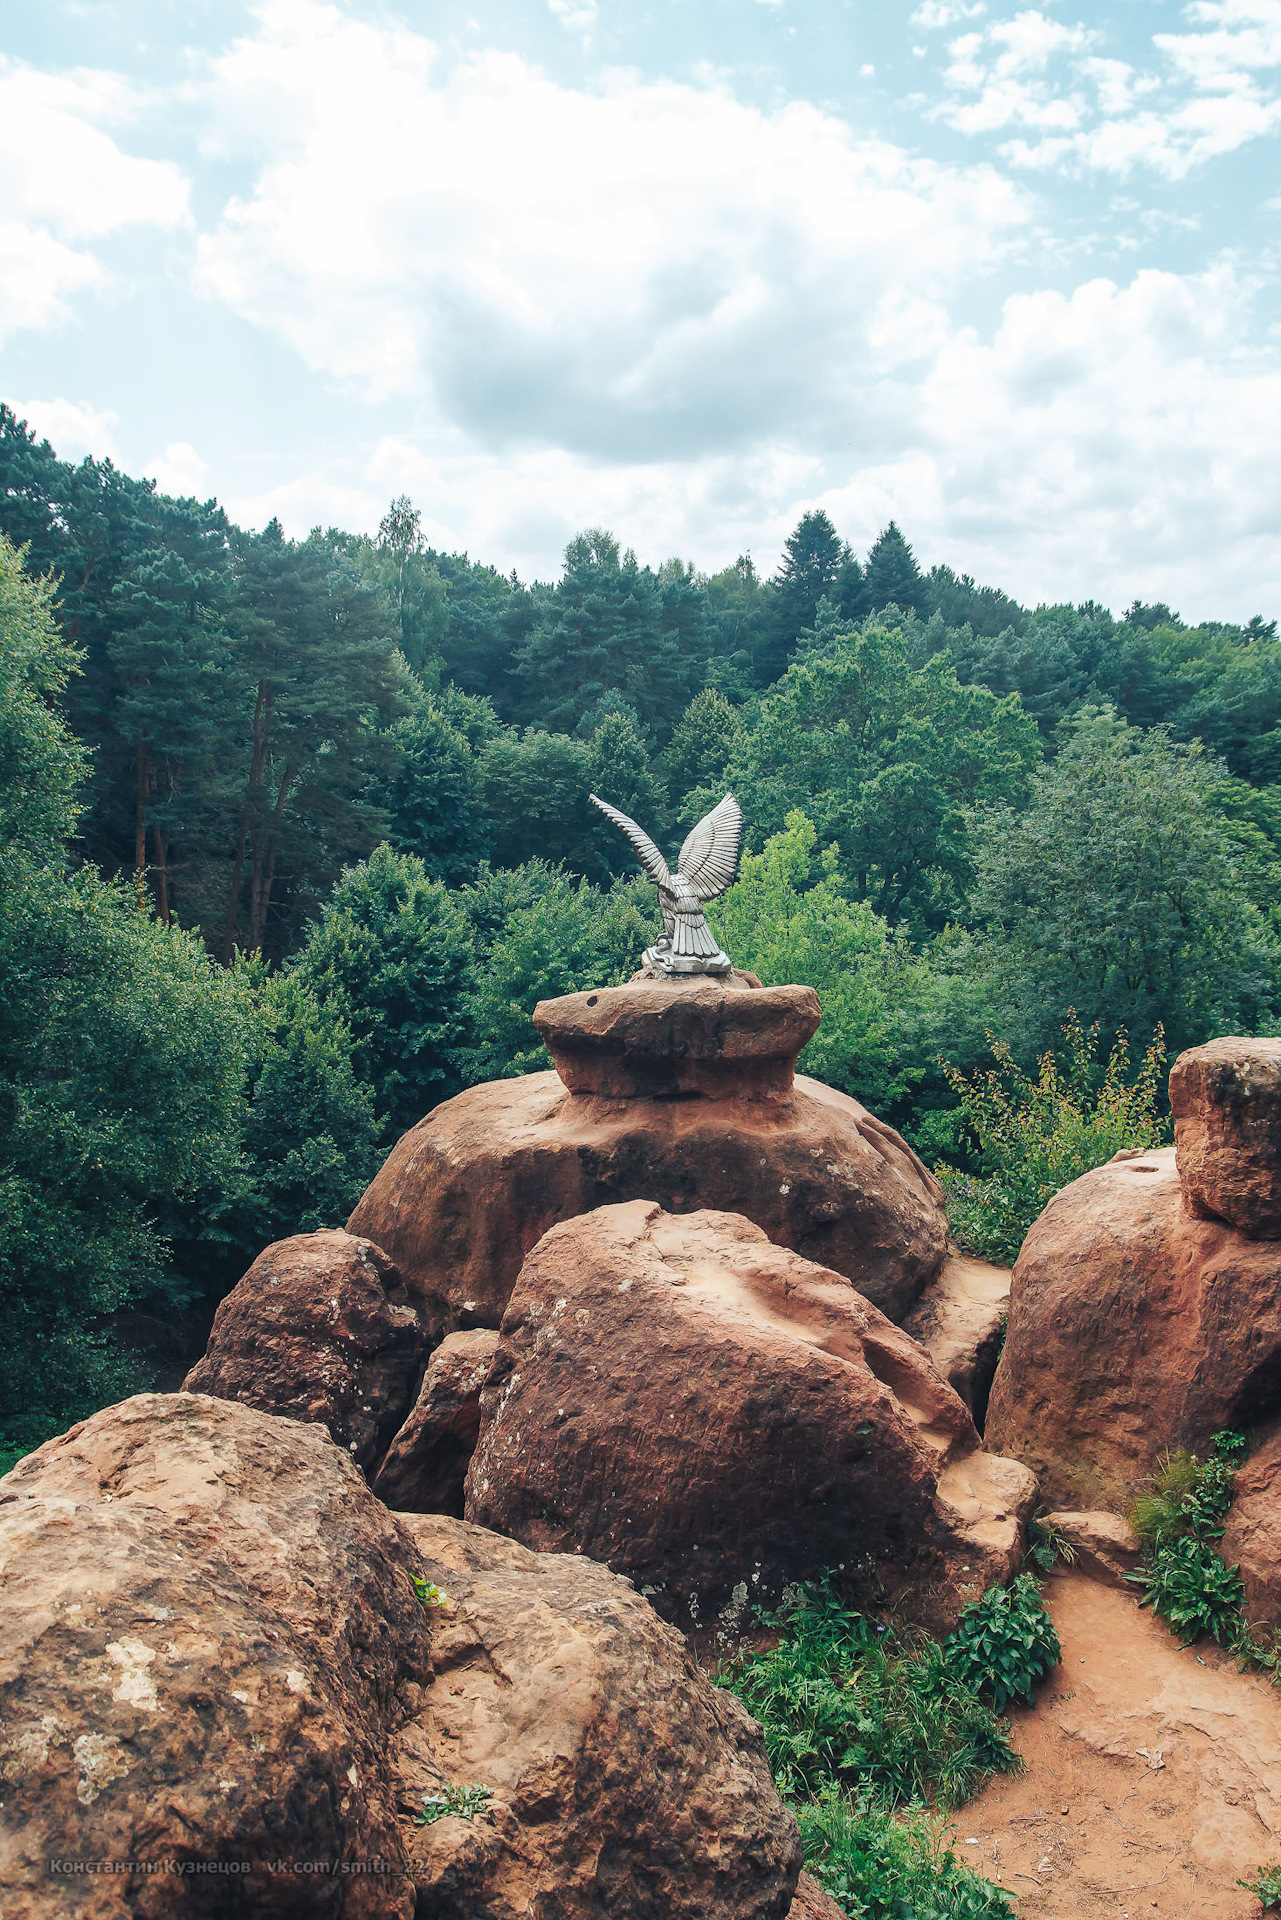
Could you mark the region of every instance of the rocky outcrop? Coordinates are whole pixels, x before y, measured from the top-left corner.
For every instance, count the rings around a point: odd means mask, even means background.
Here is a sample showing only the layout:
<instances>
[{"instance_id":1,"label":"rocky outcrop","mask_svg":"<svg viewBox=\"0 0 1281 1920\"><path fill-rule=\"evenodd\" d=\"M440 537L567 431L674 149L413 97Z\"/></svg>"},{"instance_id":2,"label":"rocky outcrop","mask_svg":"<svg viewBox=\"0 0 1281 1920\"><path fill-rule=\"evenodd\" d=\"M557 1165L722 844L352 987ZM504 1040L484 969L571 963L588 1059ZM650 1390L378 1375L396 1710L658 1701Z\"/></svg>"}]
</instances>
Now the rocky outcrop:
<instances>
[{"instance_id":1,"label":"rocky outcrop","mask_svg":"<svg viewBox=\"0 0 1281 1920\"><path fill-rule=\"evenodd\" d=\"M1169 1083L1179 1173L1189 1211L1199 1218L1223 1220L1253 1238L1281 1239L1281 1039L1222 1038L1180 1054L1171 1071Z\"/></svg>"},{"instance_id":2,"label":"rocky outcrop","mask_svg":"<svg viewBox=\"0 0 1281 1920\"><path fill-rule=\"evenodd\" d=\"M392 1256L434 1336L461 1327L499 1324L524 1257L552 1225L611 1203L645 1198L676 1214L712 1207L745 1215L775 1241L845 1276L894 1319L904 1314L943 1264L947 1226L938 1184L898 1135L849 1097L791 1071L796 1050L811 1031L817 1005L808 988L750 989L705 980L671 985L651 981L541 1004L535 1015L576 1091L553 1071L478 1086L441 1105L401 1139L347 1224Z\"/></svg>"},{"instance_id":3,"label":"rocky outcrop","mask_svg":"<svg viewBox=\"0 0 1281 1920\"><path fill-rule=\"evenodd\" d=\"M126 1400L46 1445L0 1482L0 1872L5 1912L43 1920L89 1911L102 1920L242 1912L282 1920L405 1920L426 1910L441 1920L509 1920L534 1911L573 1920L783 1920L800 1865L795 1823L774 1794L755 1724L695 1670L682 1642L626 1583L597 1565L531 1554L452 1519L392 1516L321 1427L282 1420L236 1402L186 1393ZM455 1814L419 1827L424 1798L451 1786L486 1787L472 1819ZM128 1870L78 1879L49 1872L48 1859L133 1862Z\"/></svg>"},{"instance_id":4,"label":"rocky outcrop","mask_svg":"<svg viewBox=\"0 0 1281 1920\"><path fill-rule=\"evenodd\" d=\"M407 1512L462 1515L464 1480L480 1427L480 1394L500 1338L495 1330L474 1328L449 1335L431 1356L414 1407L386 1453L371 1484L375 1493L391 1508Z\"/></svg>"},{"instance_id":5,"label":"rocky outcrop","mask_svg":"<svg viewBox=\"0 0 1281 1920\"><path fill-rule=\"evenodd\" d=\"M1042 1515L1042 1524L1065 1541L1073 1557L1070 1563L1078 1572L1103 1583L1132 1593L1134 1589L1127 1584L1127 1576L1139 1567L1142 1556L1142 1546L1138 1535L1125 1517L1103 1510L1081 1512L1057 1511Z\"/></svg>"},{"instance_id":6,"label":"rocky outcrop","mask_svg":"<svg viewBox=\"0 0 1281 1920\"><path fill-rule=\"evenodd\" d=\"M688 1624L778 1601L786 1587L833 1567L856 1579L900 1586L906 1576L939 1582L962 1604L1017 1568L1022 1528L1036 1489L1026 1469L983 1454L969 1414L920 1347L838 1276L774 1244L749 1220L717 1212L672 1217L650 1201L605 1208L552 1228L525 1262L503 1324L501 1346L482 1396L482 1430L467 1480L467 1515L544 1551L580 1551L632 1576L667 1616Z\"/></svg>"},{"instance_id":7,"label":"rocky outcrop","mask_svg":"<svg viewBox=\"0 0 1281 1920\"><path fill-rule=\"evenodd\" d=\"M759 1729L731 1695L706 1683L678 1634L665 1626L629 1584L585 1558L541 1554L454 1519L407 1517L430 1576L449 1596L434 1636L434 1665L440 1676L398 1748L405 1806L419 1805L422 1792L483 1782L494 1790L488 1815L469 1823L448 1817L415 1833L411 1852L420 1910L439 1920L515 1920L530 1913L575 1920L638 1916L750 1916L755 1920L788 1914L800 1860L798 1835L770 1786Z\"/></svg>"},{"instance_id":8,"label":"rocky outcrop","mask_svg":"<svg viewBox=\"0 0 1281 1920\"><path fill-rule=\"evenodd\" d=\"M328 1230L295 1236L268 1247L218 1307L206 1353L188 1375L183 1387L302 1421L321 1423L363 1469L372 1465L401 1426L412 1403L423 1365L425 1333L395 1267L377 1244L345 1232Z\"/></svg>"},{"instance_id":9,"label":"rocky outcrop","mask_svg":"<svg viewBox=\"0 0 1281 1920\"><path fill-rule=\"evenodd\" d=\"M1239 1565L1245 1595L1245 1615L1251 1624L1268 1632L1281 1628L1281 1430L1275 1425L1234 1478L1234 1495L1219 1550L1227 1565Z\"/></svg>"},{"instance_id":10,"label":"rocky outcrop","mask_svg":"<svg viewBox=\"0 0 1281 1920\"><path fill-rule=\"evenodd\" d=\"M322 1427L278 1420L239 1403L184 1393L128 1399L39 1449L0 1482L0 1642L5 1647L0 1672L0 1884L26 1920L78 1911L160 1920L178 1910L218 1915L242 1899L253 1913L410 1919L415 1903L387 1753L388 1722L406 1718L430 1677L430 1627L410 1580L418 1565L411 1545ZM92 1905L76 1906L85 1889L47 1874L46 1858L191 1863L191 1882L144 1871L94 1880ZM386 1861L386 1873L339 1877L341 1862ZM317 1862L305 1879L272 1862Z\"/></svg>"},{"instance_id":11,"label":"rocky outcrop","mask_svg":"<svg viewBox=\"0 0 1281 1920\"><path fill-rule=\"evenodd\" d=\"M1014 1270L1006 1340L992 1390L985 1433L988 1446L1026 1462L1040 1477L1043 1497L1053 1506L1125 1510L1135 1486L1168 1447L1201 1447L1216 1430L1247 1426L1267 1413L1281 1396L1281 1245L1251 1238L1220 1221L1192 1219L1183 1204L1174 1148L1114 1161L1085 1175L1057 1195L1032 1227Z\"/></svg>"},{"instance_id":12,"label":"rocky outcrop","mask_svg":"<svg viewBox=\"0 0 1281 1920\"><path fill-rule=\"evenodd\" d=\"M927 1350L939 1372L957 1392L982 1432L991 1386L1004 1337L1011 1280L1011 1271L970 1256L951 1255L934 1281L903 1321L903 1328Z\"/></svg>"}]
</instances>

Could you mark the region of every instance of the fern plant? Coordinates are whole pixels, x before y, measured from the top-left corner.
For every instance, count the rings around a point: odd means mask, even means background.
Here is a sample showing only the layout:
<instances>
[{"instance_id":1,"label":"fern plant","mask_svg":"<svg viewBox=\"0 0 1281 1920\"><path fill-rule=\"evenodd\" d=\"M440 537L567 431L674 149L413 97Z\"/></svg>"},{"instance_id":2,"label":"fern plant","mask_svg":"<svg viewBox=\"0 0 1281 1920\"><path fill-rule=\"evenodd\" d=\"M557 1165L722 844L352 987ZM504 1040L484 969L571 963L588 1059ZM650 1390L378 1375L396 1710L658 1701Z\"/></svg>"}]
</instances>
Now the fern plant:
<instances>
[{"instance_id":1,"label":"fern plant","mask_svg":"<svg viewBox=\"0 0 1281 1920\"><path fill-rule=\"evenodd\" d=\"M993 1772L1014 1770L1018 1764L1004 1728L939 1646L929 1642L913 1650L899 1646L886 1626L844 1607L825 1583L812 1591L788 1622L783 1640L771 1651L750 1656L724 1678L763 1727L770 1766L783 1793L810 1797L833 1781L846 1791L893 1807L920 1799L951 1807L966 1799Z\"/></svg>"},{"instance_id":2,"label":"fern plant","mask_svg":"<svg viewBox=\"0 0 1281 1920\"><path fill-rule=\"evenodd\" d=\"M1187 1645L1207 1633L1248 1659L1250 1644L1242 1618L1244 1592L1238 1568L1226 1565L1217 1549L1232 1496L1234 1471L1247 1449L1244 1434L1223 1431L1213 1436L1210 1455L1204 1462L1187 1450L1166 1453L1131 1508L1131 1518L1145 1549L1145 1565L1127 1577L1144 1589L1141 1602L1163 1618Z\"/></svg>"},{"instance_id":3,"label":"fern plant","mask_svg":"<svg viewBox=\"0 0 1281 1920\"><path fill-rule=\"evenodd\" d=\"M894 1814L874 1805L853 1805L830 1783L811 1801L796 1807L808 1869L852 1920L1014 1920L1015 1907L1009 1894L959 1861L949 1845L941 1819L918 1808Z\"/></svg>"}]
</instances>

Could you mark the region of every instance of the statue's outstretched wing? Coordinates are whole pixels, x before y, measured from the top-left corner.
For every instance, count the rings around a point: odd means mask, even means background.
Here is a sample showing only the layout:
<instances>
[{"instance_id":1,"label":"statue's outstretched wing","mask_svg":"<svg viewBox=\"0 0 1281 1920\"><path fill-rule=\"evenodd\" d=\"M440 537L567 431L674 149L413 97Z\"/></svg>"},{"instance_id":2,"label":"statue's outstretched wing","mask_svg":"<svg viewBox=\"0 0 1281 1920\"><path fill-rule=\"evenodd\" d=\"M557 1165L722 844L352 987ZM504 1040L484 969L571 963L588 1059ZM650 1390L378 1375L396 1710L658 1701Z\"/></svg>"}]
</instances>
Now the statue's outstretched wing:
<instances>
[{"instance_id":1,"label":"statue's outstretched wing","mask_svg":"<svg viewBox=\"0 0 1281 1920\"><path fill-rule=\"evenodd\" d=\"M593 793L588 797L612 822L622 829L632 844L652 881L659 886L669 885L672 878L667 865L654 843L639 825L627 815L602 800Z\"/></svg>"},{"instance_id":2,"label":"statue's outstretched wing","mask_svg":"<svg viewBox=\"0 0 1281 1920\"><path fill-rule=\"evenodd\" d=\"M678 863L679 872L697 898L704 901L711 900L725 891L733 881L737 873L741 844L743 817L740 807L732 795L728 795L700 822L694 827L682 846Z\"/></svg>"}]
</instances>

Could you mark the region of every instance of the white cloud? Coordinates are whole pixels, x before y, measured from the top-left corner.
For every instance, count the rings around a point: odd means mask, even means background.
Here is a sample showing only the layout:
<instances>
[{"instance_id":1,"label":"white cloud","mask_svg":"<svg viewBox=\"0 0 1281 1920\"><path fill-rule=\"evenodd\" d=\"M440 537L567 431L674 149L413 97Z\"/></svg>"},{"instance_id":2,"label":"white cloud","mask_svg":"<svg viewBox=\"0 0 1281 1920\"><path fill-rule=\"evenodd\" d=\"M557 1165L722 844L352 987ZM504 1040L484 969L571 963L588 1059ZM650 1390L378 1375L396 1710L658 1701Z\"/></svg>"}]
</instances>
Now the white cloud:
<instances>
[{"instance_id":1,"label":"white cloud","mask_svg":"<svg viewBox=\"0 0 1281 1920\"><path fill-rule=\"evenodd\" d=\"M273 518L279 519L289 537L303 538L315 527L338 526L354 532L375 532L388 497L366 485L314 471L254 493L229 491L223 503L234 522L259 531Z\"/></svg>"},{"instance_id":2,"label":"white cloud","mask_svg":"<svg viewBox=\"0 0 1281 1920\"><path fill-rule=\"evenodd\" d=\"M909 16L909 24L925 30L939 30L963 20L979 17L986 11L984 0L973 0L973 4L965 4L965 0L925 0Z\"/></svg>"},{"instance_id":3,"label":"white cloud","mask_svg":"<svg viewBox=\"0 0 1281 1920\"><path fill-rule=\"evenodd\" d=\"M1074 130L1083 119L1086 105L1079 94L1065 91L1059 78L1050 72L1051 60L1087 52L1096 36L1082 26L1067 27L1033 10L960 37L950 47L951 61L944 78L953 95L973 97L954 100L944 115L953 127L970 134L987 133L1016 125L1059 130Z\"/></svg>"},{"instance_id":4,"label":"white cloud","mask_svg":"<svg viewBox=\"0 0 1281 1920\"><path fill-rule=\"evenodd\" d=\"M546 578L575 529L604 521L652 561L677 552L711 568L747 548L767 570L802 510L822 504L860 548L894 515L928 562L945 559L1030 597L1168 598L1190 616L1279 610L1281 524L1274 451L1281 438L1281 350L1253 311L1251 284L1229 268L1019 293L981 330L961 324L971 292L1029 247L1029 201L994 168L923 161L804 103L764 112L737 99L725 74L685 85L616 72L575 88L510 55L448 59L419 34L311 0L270 0L200 91L210 148L244 168L250 184L202 236L199 272L208 295L288 344L316 374L331 455L225 489L237 519L373 528L392 493L410 492L434 542ZM1159 75L1115 59L1091 28L1033 9L968 25L949 47L951 115L1025 165L1175 174L1212 148L1269 124L1273 7L1205 0L1161 50ZM0 326L55 322L108 279L98 240L127 218L161 230L186 217L182 177L132 160L110 133L137 106L108 78L24 79L29 145L10 172L0 235ZM117 452L115 414L61 397L18 408L65 454ZM134 466L177 494L225 490L194 445L179 440ZM115 187L77 203L56 144L74 127L108 146L78 149ZM393 402L396 428L363 407ZM205 436L198 416L168 429ZM14 141L0 118L0 164Z\"/></svg>"},{"instance_id":5,"label":"white cloud","mask_svg":"<svg viewBox=\"0 0 1281 1920\"><path fill-rule=\"evenodd\" d=\"M135 224L170 227L186 218L188 186L172 162L136 158L124 152L102 125L127 120L136 108L126 84L115 75L84 70L59 77L0 56L0 247L0 338L14 328L45 326L67 319L73 294L103 286L108 276L99 258L81 244Z\"/></svg>"},{"instance_id":6,"label":"white cloud","mask_svg":"<svg viewBox=\"0 0 1281 1920\"><path fill-rule=\"evenodd\" d=\"M548 0L549 11L568 29L590 32L597 23L598 11L597 0Z\"/></svg>"},{"instance_id":7,"label":"white cloud","mask_svg":"<svg viewBox=\"0 0 1281 1920\"><path fill-rule=\"evenodd\" d=\"M893 516L903 525L925 563L946 560L1031 600L1100 597L1119 609L1136 597L1171 600L1188 617L1240 617L1281 609L1281 505L1275 480L1275 448L1281 436L1281 353L1258 343L1251 288L1221 266L1200 276L1141 271L1127 286L1095 279L1067 295L1049 291L1010 297L992 334L952 326L937 337L923 372L887 376L865 398L885 429L867 449L767 437L741 452L606 462L551 444L505 452L424 443L407 434L383 437L369 457L345 474L321 473L232 508L260 525L274 511L295 534L329 521L372 529L391 495L407 491L422 510L429 539L534 577L551 577L566 539L583 525L605 523L652 562L676 552L712 569L747 549L769 570L802 510L821 505L861 550Z\"/></svg>"},{"instance_id":8,"label":"white cloud","mask_svg":"<svg viewBox=\"0 0 1281 1920\"><path fill-rule=\"evenodd\" d=\"M99 459L120 459L115 431L120 421L117 412L97 409L90 401L76 402L60 396L51 400L11 400L12 409L40 438L48 440L62 459L77 460L87 455Z\"/></svg>"},{"instance_id":9,"label":"white cloud","mask_svg":"<svg viewBox=\"0 0 1281 1920\"><path fill-rule=\"evenodd\" d=\"M1181 598L1186 613L1246 614L1281 599L1274 450L1281 433L1281 357L1253 318L1250 288L1224 267L1198 276L1156 273L1009 298L995 329L981 335L954 317L966 289L1024 243L1026 205L995 171L919 161L805 104L764 113L735 99L722 81L691 87L615 73L593 91L566 87L516 58L491 53L448 67L418 34L357 20L310 0L273 0L220 64L212 95L225 144L259 146L254 184L201 241L201 284L354 396L398 403L404 426L231 508L257 525L276 512L293 532L326 521L372 528L391 494L410 492L434 542L547 578L572 531L603 520L652 560L677 551L713 567L750 548L768 568L802 509L821 503L859 545L896 515L929 561L945 558L1031 597ZM1147 78L1108 56L1088 30L1030 10L953 43L952 64L972 63L990 126L1029 143L1111 139L1120 172L1127 138L1142 148ZM1075 74L1071 119L1055 105L1056 62Z\"/></svg>"},{"instance_id":10,"label":"white cloud","mask_svg":"<svg viewBox=\"0 0 1281 1920\"><path fill-rule=\"evenodd\" d=\"M715 84L698 87L616 73L593 92L562 86L515 57L488 53L444 71L429 43L405 30L375 27L308 0L270 0L257 35L236 45L219 65L217 101L275 137L250 195L231 204L199 250L201 284L245 317L282 335L312 368L376 397L414 400L443 432L508 448L552 442L610 460L661 459L732 447L774 431L800 438L853 409L870 376L928 349L921 316L961 280L1004 256L1027 216L1019 195L993 171L923 162L884 142L856 139L841 120L800 103L765 114Z\"/></svg>"},{"instance_id":11,"label":"white cloud","mask_svg":"<svg viewBox=\"0 0 1281 1920\"><path fill-rule=\"evenodd\" d=\"M864 470L853 484L823 496L839 524L871 529L890 511L925 534L933 557L964 556L964 565L1032 598L1103 596L1119 607L1137 597L1170 599L1189 615L1247 614L1281 602L1280 509L1274 450L1281 435L1281 355L1258 342L1250 288L1223 266L1197 276L1142 270L1127 287L1093 280L1067 296L1047 291L1010 298L992 338L960 330L945 345L915 396L915 429L900 459Z\"/></svg>"},{"instance_id":12,"label":"white cloud","mask_svg":"<svg viewBox=\"0 0 1281 1920\"><path fill-rule=\"evenodd\" d=\"M211 468L189 442L172 442L143 466L146 475L155 480L160 491L178 497L207 497L210 490L207 485Z\"/></svg>"},{"instance_id":13,"label":"white cloud","mask_svg":"<svg viewBox=\"0 0 1281 1920\"><path fill-rule=\"evenodd\" d=\"M107 276L94 256L66 246L46 231L30 228L14 220L0 222L0 342L15 329L50 326L71 316L71 295L101 285Z\"/></svg>"},{"instance_id":14,"label":"white cloud","mask_svg":"<svg viewBox=\"0 0 1281 1920\"><path fill-rule=\"evenodd\" d=\"M1184 9L1189 31L1152 37L1158 64L1150 71L1100 54L1101 30L1053 21L1037 10L1027 10L953 41L944 79L949 98L934 112L958 130L973 135L1012 132L999 151L1013 165L1046 170L1093 171L1125 176L1143 168L1169 179L1181 179L1198 166L1281 128L1281 3L1277 0L1199 0Z\"/></svg>"}]
</instances>

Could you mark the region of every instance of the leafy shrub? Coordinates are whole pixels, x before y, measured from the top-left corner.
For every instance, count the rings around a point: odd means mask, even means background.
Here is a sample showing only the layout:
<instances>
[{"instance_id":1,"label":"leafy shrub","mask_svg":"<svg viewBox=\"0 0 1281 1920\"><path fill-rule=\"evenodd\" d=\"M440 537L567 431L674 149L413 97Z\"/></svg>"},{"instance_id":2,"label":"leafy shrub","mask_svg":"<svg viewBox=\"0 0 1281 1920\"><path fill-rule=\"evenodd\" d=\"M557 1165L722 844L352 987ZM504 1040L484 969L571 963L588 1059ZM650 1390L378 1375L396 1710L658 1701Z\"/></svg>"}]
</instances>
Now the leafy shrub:
<instances>
[{"instance_id":1,"label":"leafy shrub","mask_svg":"<svg viewBox=\"0 0 1281 1920\"><path fill-rule=\"evenodd\" d=\"M775 1780L798 1814L808 1867L855 1920L1006 1920L1014 1911L1007 1894L957 1861L944 1839L941 1823L921 1802L953 1806L975 1792L990 1774L1019 1769L1006 1726L982 1700L964 1665L983 1665L970 1651L970 1625L994 1614L991 1594L965 1612L952 1641L905 1646L884 1625L843 1607L827 1582L808 1590L774 1650L750 1656L722 1677L761 1723ZM1024 1664L1029 1653L1022 1641L1034 1619L1035 1584L1025 1577L1011 1618ZM995 1648L1010 1640L1010 1625L994 1617L986 1632Z\"/></svg>"},{"instance_id":2,"label":"leafy shrub","mask_svg":"<svg viewBox=\"0 0 1281 1920\"><path fill-rule=\"evenodd\" d=\"M1207 1632L1222 1644L1230 1644L1247 1660L1256 1653L1240 1615L1244 1596L1238 1568L1226 1566L1217 1548L1232 1495L1234 1469L1246 1449L1244 1435L1225 1432L1214 1436L1210 1458L1203 1462L1186 1450L1167 1453L1132 1506L1131 1518L1145 1549L1145 1567L1128 1577L1144 1588L1141 1604L1150 1606L1188 1644ZM1269 1666L1272 1657L1259 1653L1256 1663Z\"/></svg>"},{"instance_id":3,"label":"leafy shrub","mask_svg":"<svg viewBox=\"0 0 1281 1920\"><path fill-rule=\"evenodd\" d=\"M979 1256L1008 1263L1016 1259L1029 1227L1056 1192L1124 1147L1152 1148L1162 1143L1166 1128L1158 1110L1165 1054L1162 1029L1158 1025L1132 1086L1126 1079L1130 1052L1125 1034L1119 1032L1104 1066L1098 1061L1099 1023L1086 1030L1073 1011L1064 1027L1066 1063L1047 1051L1041 1058L1035 1080L1018 1066L1006 1041L991 1040L997 1067L969 1076L941 1060L944 1075L959 1100L964 1132L972 1139L981 1167L976 1175L942 1164L935 1169L946 1191L949 1219L958 1244Z\"/></svg>"},{"instance_id":4,"label":"leafy shrub","mask_svg":"<svg viewBox=\"0 0 1281 1920\"><path fill-rule=\"evenodd\" d=\"M955 1672L943 1649L932 1643L912 1652L897 1648L888 1629L865 1616L847 1611L827 1588L812 1590L789 1622L784 1640L771 1651L747 1657L728 1682L763 1728L770 1763L780 1790L791 1796L812 1796L831 1784L891 1807L922 1798L952 1807L971 1795L991 1772L1016 1770L1018 1763L1003 1726L979 1699L976 1687Z\"/></svg>"},{"instance_id":5,"label":"leafy shrub","mask_svg":"<svg viewBox=\"0 0 1281 1920\"><path fill-rule=\"evenodd\" d=\"M1145 1586L1141 1604L1151 1606L1187 1644L1195 1641L1206 1632L1222 1644L1233 1639L1240 1622L1243 1590L1238 1568L1226 1566L1211 1540L1187 1534L1160 1548L1145 1571L1129 1576Z\"/></svg>"},{"instance_id":6,"label":"leafy shrub","mask_svg":"<svg viewBox=\"0 0 1281 1920\"><path fill-rule=\"evenodd\" d=\"M1217 1528L1219 1532L1231 1501L1233 1473L1245 1448L1245 1437L1236 1433L1221 1433L1213 1436L1211 1457L1203 1463L1187 1450L1170 1451L1163 1455L1146 1488L1137 1495L1131 1507L1131 1521L1149 1555L1187 1535L1207 1535Z\"/></svg>"},{"instance_id":7,"label":"leafy shrub","mask_svg":"<svg viewBox=\"0 0 1281 1920\"><path fill-rule=\"evenodd\" d=\"M830 1784L812 1801L796 1808L808 1869L853 1920L987 1920L1012 1920L1015 1910L1009 1895L961 1863L946 1842L940 1820L918 1809L896 1816L877 1806L854 1807Z\"/></svg>"},{"instance_id":8,"label":"leafy shrub","mask_svg":"<svg viewBox=\"0 0 1281 1920\"><path fill-rule=\"evenodd\" d=\"M979 1601L966 1608L943 1651L950 1671L976 1692L990 1693L997 1713L1014 1697L1031 1703L1034 1684L1061 1658L1061 1644L1042 1602L1039 1590L1031 1574L1020 1574L1006 1589L990 1588Z\"/></svg>"},{"instance_id":9,"label":"leafy shrub","mask_svg":"<svg viewBox=\"0 0 1281 1920\"><path fill-rule=\"evenodd\" d=\"M1281 1910L1281 1863L1271 1868L1259 1870L1251 1880L1239 1880L1237 1884L1254 1894L1265 1910Z\"/></svg>"}]
</instances>

